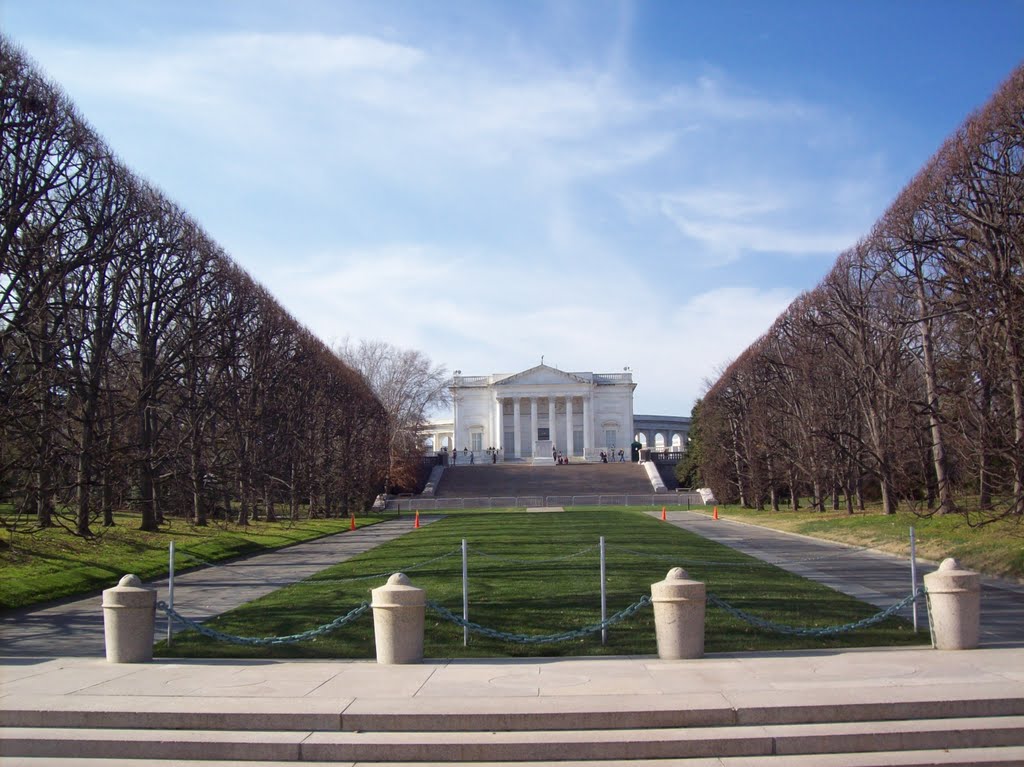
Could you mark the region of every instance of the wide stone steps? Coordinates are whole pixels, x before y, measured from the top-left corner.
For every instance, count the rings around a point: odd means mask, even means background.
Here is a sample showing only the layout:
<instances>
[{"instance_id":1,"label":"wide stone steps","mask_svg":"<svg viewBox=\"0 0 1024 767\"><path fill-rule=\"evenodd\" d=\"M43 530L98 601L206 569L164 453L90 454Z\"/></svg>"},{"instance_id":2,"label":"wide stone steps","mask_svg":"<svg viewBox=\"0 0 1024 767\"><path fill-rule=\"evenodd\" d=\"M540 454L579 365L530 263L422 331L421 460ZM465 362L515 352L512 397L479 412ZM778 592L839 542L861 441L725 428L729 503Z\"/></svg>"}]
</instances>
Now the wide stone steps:
<instances>
[{"instance_id":1,"label":"wide stone steps","mask_svg":"<svg viewBox=\"0 0 1024 767\"><path fill-rule=\"evenodd\" d=\"M658 695L456 698L387 698L339 700L299 698L203 698L159 695L122 697L22 695L4 700L0 709L0 764L4 767L85 767L171 763L184 767L295 764L398 765L406 763L536 765L553 763L599 765L624 764L693 767L867 767L878 765L1024 765L1024 692L1018 684L975 684L955 700L928 685L896 691L834 688L791 695L754 696L735 708L717 697Z\"/></svg>"},{"instance_id":2,"label":"wide stone steps","mask_svg":"<svg viewBox=\"0 0 1024 767\"><path fill-rule=\"evenodd\" d=\"M562 496L653 494L654 490L643 467L632 463L578 463L567 466L535 466L524 464L504 463L496 465L456 466L446 469L438 486L436 496L440 498L475 498L479 497Z\"/></svg>"},{"instance_id":3,"label":"wide stone steps","mask_svg":"<svg viewBox=\"0 0 1024 767\"><path fill-rule=\"evenodd\" d=\"M512 761L563 762L567 760L652 759L813 755L912 750L947 750L1021 746L1024 742L1024 715L941 719L634 729L485 731L395 731L385 732L139 729L40 727L8 727L0 730L4 757L118 759L179 760L187 759L298 762L422 762L443 763Z\"/></svg>"}]
</instances>

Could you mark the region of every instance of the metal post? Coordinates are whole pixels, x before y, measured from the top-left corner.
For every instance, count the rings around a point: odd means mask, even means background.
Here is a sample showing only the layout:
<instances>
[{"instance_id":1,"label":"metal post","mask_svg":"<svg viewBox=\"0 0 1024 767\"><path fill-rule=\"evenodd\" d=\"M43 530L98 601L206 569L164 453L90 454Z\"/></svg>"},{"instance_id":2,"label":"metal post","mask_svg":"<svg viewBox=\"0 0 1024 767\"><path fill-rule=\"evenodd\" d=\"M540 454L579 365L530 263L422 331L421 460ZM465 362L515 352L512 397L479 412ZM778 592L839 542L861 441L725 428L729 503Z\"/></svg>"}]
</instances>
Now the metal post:
<instances>
[{"instance_id":1,"label":"metal post","mask_svg":"<svg viewBox=\"0 0 1024 767\"><path fill-rule=\"evenodd\" d=\"M917 590L916 557L916 542L914 526L910 526L910 556L911 582L912 593L916 594ZM918 623L917 600L915 599L912 604L913 614L913 623L914 631L918 632Z\"/></svg>"},{"instance_id":2,"label":"metal post","mask_svg":"<svg viewBox=\"0 0 1024 767\"><path fill-rule=\"evenodd\" d=\"M467 543L466 539L462 539L462 582L463 604L463 621L469 621L468 604L468 588ZM464 626L464 646L468 646L469 628Z\"/></svg>"},{"instance_id":3,"label":"metal post","mask_svg":"<svg viewBox=\"0 0 1024 767\"><path fill-rule=\"evenodd\" d=\"M175 561L175 546L174 541L170 541L169 546L169 566L168 589L168 605L170 609L174 609L174 583ZM168 647L170 647L172 640L172 636L173 620L168 613L166 635Z\"/></svg>"},{"instance_id":4,"label":"metal post","mask_svg":"<svg viewBox=\"0 0 1024 767\"><path fill-rule=\"evenodd\" d=\"M602 535L600 538L600 575L601 597L601 619L602 623L607 619L606 596L606 578L605 539ZM607 640L607 628L602 628L601 636L602 645L605 645Z\"/></svg>"}]
</instances>

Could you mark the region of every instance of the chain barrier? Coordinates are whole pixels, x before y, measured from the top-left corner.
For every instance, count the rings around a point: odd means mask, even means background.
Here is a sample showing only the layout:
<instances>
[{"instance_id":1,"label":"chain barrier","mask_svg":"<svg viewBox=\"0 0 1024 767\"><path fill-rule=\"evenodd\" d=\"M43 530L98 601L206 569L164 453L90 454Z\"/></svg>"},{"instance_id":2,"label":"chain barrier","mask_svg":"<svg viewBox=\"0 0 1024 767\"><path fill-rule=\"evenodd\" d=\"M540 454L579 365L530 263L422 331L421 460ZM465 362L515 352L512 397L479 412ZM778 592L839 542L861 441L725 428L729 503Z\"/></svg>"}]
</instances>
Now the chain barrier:
<instances>
[{"instance_id":1,"label":"chain barrier","mask_svg":"<svg viewBox=\"0 0 1024 767\"><path fill-rule=\"evenodd\" d=\"M182 615L162 601L157 602L156 607L166 613L168 617L203 635L216 640L247 646L262 646L286 644L290 644L314 639L337 629L353 621L369 610L371 606L365 601L351 611L329 623L301 633L279 637L244 637L228 634L205 626Z\"/></svg>"},{"instance_id":2,"label":"chain barrier","mask_svg":"<svg viewBox=\"0 0 1024 767\"><path fill-rule=\"evenodd\" d=\"M651 597L644 595L641 599L619 612L598 623L556 634L538 635L517 634L499 631L464 619L456 615L438 603L428 600L426 605L443 619L453 623L474 633L500 640L523 644L555 643L582 638L605 629L630 617L652 603Z\"/></svg>"},{"instance_id":3,"label":"chain barrier","mask_svg":"<svg viewBox=\"0 0 1024 767\"><path fill-rule=\"evenodd\" d=\"M550 563L568 560L599 549L599 545L593 545L573 553L561 556L543 559L520 559L491 554L471 546L467 548L469 552L474 553L486 558L509 563L520 564L541 564Z\"/></svg>"},{"instance_id":4,"label":"chain barrier","mask_svg":"<svg viewBox=\"0 0 1024 767\"><path fill-rule=\"evenodd\" d=\"M707 593L708 602L722 609L733 616L763 630L775 633L798 636L817 637L833 636L877 624L892 616L925 594L925 588L919 587L917 591L909 595L901 601L878 613L862 620L837 626L817 628L796 627L778 623L758 617L734 607L712 593Z\"/></svg>"}]
</instances>

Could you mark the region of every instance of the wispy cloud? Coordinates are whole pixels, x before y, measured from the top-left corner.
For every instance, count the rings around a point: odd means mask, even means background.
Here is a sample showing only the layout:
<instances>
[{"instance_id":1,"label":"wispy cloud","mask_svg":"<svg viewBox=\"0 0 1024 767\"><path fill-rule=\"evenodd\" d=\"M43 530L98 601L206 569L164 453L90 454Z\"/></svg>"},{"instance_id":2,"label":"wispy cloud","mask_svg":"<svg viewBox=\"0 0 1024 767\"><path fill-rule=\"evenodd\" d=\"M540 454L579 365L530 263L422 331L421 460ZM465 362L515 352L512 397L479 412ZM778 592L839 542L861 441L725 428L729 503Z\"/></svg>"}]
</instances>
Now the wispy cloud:
<instances>
[{"instance_id":1,"label":"wispy cloud","mask_svg":"<svg viewBox=\"0 0 1024 767\"><path fill-rule=\"evenodd\" d=\"M719 265L736 260L746 253L772 253L793 256L836 254L856 241L857 233L837 227L833 217L808 225L806 212L813 207L809 202L791 199L770 192L751 194L737 191L706 189L664 195L660 201L660 211L670 219L683 235L698 242L719 260Z\"/></svg>"}]
</instances>

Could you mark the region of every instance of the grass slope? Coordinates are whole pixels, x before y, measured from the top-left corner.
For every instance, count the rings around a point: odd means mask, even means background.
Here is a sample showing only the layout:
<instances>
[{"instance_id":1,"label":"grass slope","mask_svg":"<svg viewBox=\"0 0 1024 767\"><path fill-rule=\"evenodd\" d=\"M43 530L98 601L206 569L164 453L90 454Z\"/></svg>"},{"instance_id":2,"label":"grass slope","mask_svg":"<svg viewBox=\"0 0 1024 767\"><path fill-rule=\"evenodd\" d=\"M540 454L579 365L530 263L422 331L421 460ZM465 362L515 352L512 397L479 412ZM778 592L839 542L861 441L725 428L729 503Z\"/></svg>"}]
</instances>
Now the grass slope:
<instances>
[{"instance_id":1,"label":"grass slope","mask_svg":"<svg viewBox=\"0 0 1024 767\"><path fill-rule=\"evenodd\" d=\"M96 538L86 539L73 535L60 527L15 535L4 529L0 554L0 608L16 608L68 596L91 593L115 585L124 574L133 573L145 580L166 575L168 564L168 544L174 540L176 548L176 569L182 571L205 562L217 562L287 546L349 529L350 519L321 519L270 523L259 521L243 527L228 523L212 523L205 527L195 527L182 520L172 519L157 532L149 533L138 530L138 515L116 515L113 528L99 528ZM375 523L379 519L359 517L357 526Z\"/></svg>"},{"instance_id":2,"label":"grass slope","mask_svg":"<svg viewBox=\"0 0 1024 767\"><path fill-rule=\"evenodd\" d=\"M981 526L971 527L963 516L957 514L941 516L920 516L910 511L901 511L894 515L883 515L877 507L850 515L844 512L780 511L758 511L735 506L719 505L720 517L829 540L878 549L909 557L909 529L914 526L918 558L939 562L946 557L955 557L962 565L986 574L1024 581L1024 519L1011 517ZM711 513L710 508L699 508L702 513Z\"/></svg>"},{"instance_id":3,"label":"grass slope","mask_svg":"<svg viewBox=\"0 0 1024 767\"><path fill-rule=\"evenodd\" d=\"M491 511L453 515L226 614L208 625L238 636L284 636L324 625L370 597L370 590L384 583L389 573L401 570L426 591L428 598L461 615L461 538L469 541L470 619L487 627L513 633L549 635L600 621L598 539L606 537L609 616L650 593L650 584L663 579L671 566L684 566L692 578L705 582L709 591L744 610L781 623L800 626L836 626L875 614L875 608L633 510L534 514ZM462 647L462 629L428 611L425 644L426 657L464 657L655 654L653 612L649 607L609 630L608 644L602 647L598 634L558 644L525 645L471 635L469 647ZM796 638L761 632L715 608L707 610L706 649L711 652L927 643L927 634L914 634L905 621L895 620L834 639ZM172 649L158 648L158 655L195 657L374 658L372 619L369 614L330 634L302 644L253 648L213 641L188 631L175 637ZM188 604L177 606L187 616Z\"/></svg>"}]
</instances>

